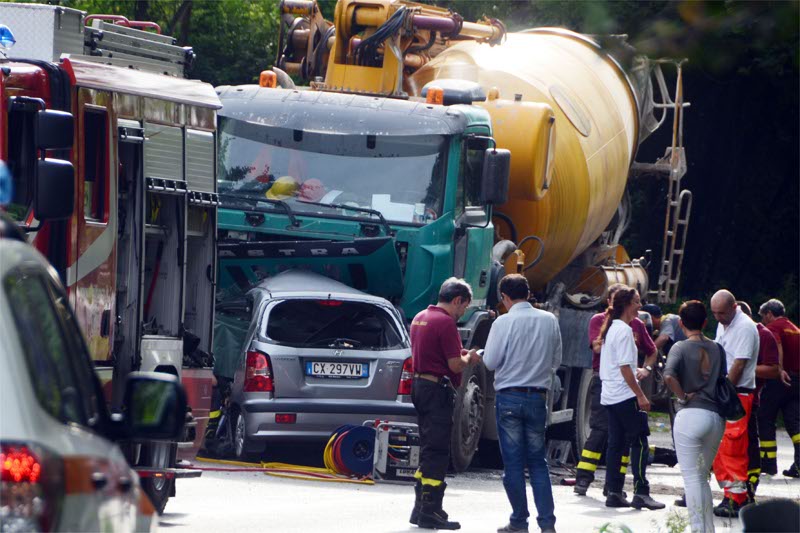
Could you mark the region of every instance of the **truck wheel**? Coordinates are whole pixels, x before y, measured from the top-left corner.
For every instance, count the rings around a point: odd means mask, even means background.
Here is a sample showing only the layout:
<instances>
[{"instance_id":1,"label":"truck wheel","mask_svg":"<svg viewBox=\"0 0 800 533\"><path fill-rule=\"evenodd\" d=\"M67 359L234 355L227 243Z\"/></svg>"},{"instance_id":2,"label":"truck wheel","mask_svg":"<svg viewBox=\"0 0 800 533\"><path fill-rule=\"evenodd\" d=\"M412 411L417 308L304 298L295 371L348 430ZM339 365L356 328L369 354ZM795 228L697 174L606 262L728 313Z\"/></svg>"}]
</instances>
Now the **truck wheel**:
<instances>
[{"instance_id":1,"label":"truck wheel","mask_svg":"<svg viewBox=\"0 0 800 533\"><path fill-rule=\"evenodd\" d=\"M453 428L451 438L451 462L453 469L457 472L462 472L469 466L478 447L482 431L485 405L484 400L484 391L486 390L485 375L480 365L474 365L467 368L462 375L462 383L457 391L453 417Z\"/></svg>"},{"instance_id":2,"label":"truck wheel","mask_svg":"<svg viewBox=\"0 0 800 533\"><path fill-rule=\"evenodd\" d=\"M581 374L578 389L577 399L575 407L575 436L573 440L573 450L577 459L591 431L590 425L591 413L591 396L590 389L593 373L592 369L584 369Z\"/></svg>"},{"instance_id":3,"label":"truck wheel","mask_svg":"<svg viewBox=\"0 0 800 533\"><path fill-rule=\"evenodd\" d=\"M153 468L168 468L175 465L177 450L177 446L167 442L160 442L143 444L140 454L139 466L143 466ZM154 477L150 476L142 479L141 484L143 490L148 496L159 515L163 514L165 508L168 500L174 490L175 478L169 479L165 477Z\"/></svg>"},{"instance_id":4,"label":"truck wheel","mask_svg":"<svg viewBox=\"0 0 800 533\"><path fill-rule=\"evenodd\" d=\"M240 410L235 411L234 429L233 436L234 440L233 445L233 452L236 459L243 461L259 459L264 450L263 444L255 443L247 437L246 421Z\"/></svg>"}]
</instances>

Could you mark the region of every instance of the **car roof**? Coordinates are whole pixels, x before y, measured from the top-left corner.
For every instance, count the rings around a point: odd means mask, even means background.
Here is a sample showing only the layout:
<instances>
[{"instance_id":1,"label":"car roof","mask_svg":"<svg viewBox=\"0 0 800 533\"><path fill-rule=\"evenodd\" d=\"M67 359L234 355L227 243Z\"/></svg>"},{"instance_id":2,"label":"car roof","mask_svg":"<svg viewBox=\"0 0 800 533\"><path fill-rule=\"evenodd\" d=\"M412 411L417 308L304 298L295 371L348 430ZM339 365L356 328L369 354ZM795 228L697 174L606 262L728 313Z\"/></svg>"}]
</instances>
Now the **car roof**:
<instances>
[{"instance_id":1,"label":"car roof","mask_svg":"<svg viewBox=\"0 0 800 533\"><path fill-rule=\"evenodd\" d=\"M22 265L37 267L44 271L50 271L51 268L42 255L30 245L26 242L21 242L18 240L10 238L0 238L0 273L0 279L4 279L8 272Z\"/></svg>"},{"instance_id":2,"label":"car roof","mask_svg":"<svg viewBox=\"0 0 800 533\"><path fill-rule=\"evenodd\" d=\"M293 297L312 298L326 298L330 297L350 299L357 299L378 304L390 305L386 299L365 293L340 282L314 272L301 270L288 270L264 280L251 290L258 292L267 292L271 298L289 298Z\"/></svg>"}]
</instances>

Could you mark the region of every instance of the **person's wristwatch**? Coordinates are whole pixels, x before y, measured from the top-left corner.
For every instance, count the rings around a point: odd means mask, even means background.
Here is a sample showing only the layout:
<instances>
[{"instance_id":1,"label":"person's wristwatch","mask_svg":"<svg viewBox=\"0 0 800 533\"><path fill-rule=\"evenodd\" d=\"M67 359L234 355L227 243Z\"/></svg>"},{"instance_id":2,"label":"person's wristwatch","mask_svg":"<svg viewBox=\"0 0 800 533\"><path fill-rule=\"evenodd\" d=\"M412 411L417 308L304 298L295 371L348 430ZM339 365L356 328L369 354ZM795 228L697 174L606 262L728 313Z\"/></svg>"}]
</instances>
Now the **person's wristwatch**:
<instances>
[{"instance_id":1,"label":"person's wristwatch","mask_svg":"<svg viewBox=\"0 0 800 533\"><path fill-rule=\"evenodd\" d=\"M652 366L648 365L647 365L643 368L646 370L651 374L652 374L653 370Z\"/></svg>"},{"instance_id":2,"label":"person's wristwatch","mask_svg":"<svg viewBox=\"0 0 800 533\"><path fill-rule=\"evenodd\" d=\"M688 403L688 395L685 391L683 397L677 400L677 402L681 405L686 405L684 404Z\"/></svg>"}]
</instances>

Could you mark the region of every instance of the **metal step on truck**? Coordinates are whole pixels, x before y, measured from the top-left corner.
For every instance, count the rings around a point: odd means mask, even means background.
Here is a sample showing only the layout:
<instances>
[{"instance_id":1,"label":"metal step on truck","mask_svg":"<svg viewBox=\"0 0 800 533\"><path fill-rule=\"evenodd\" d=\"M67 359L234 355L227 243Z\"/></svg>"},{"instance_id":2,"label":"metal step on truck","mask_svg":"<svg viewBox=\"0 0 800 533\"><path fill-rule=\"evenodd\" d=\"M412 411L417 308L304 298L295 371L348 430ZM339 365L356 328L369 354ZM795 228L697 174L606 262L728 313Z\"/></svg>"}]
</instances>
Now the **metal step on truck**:
<instances>
[{"instance_id":1,"label":"metal step on truck","mask_svg":"<svg viewBox=\"0 0 800 533\"><path fill-rule=\"evenodd\" d=\"M216 182L216 111L222 106L211 85L186 78L195 55L191 48L179 46L153 22L130 21L120 16L88 15L78 10L49 5L0 3L0 22L9 36L0 66L0 155L12 172L13 196L7 211L27 234L29 241L53 263L66 288L112 410L122 410L124 377L134 370L170 373L180 378L189 398L188 429L181 442L153 441L129 443L125 450L159 513L175 490L175 478L196 476L197 472L177 468L179 448L189 454L199 446L210 407L216 244L217 205ZM72 202L67 216L44 218L60 202ZM65 173L75 173L74 187L64 191Z\"/></svg>"}]
</instances>

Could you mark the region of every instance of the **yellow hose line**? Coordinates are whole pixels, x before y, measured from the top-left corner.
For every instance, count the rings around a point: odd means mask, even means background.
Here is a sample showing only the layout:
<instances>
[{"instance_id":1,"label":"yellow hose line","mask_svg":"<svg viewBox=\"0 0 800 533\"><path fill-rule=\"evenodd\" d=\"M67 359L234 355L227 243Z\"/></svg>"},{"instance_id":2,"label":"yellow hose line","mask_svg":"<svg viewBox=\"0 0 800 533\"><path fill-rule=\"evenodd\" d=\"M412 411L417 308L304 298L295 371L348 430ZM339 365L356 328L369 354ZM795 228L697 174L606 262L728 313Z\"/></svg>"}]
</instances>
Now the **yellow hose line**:
<instances>
[{"instance_id":1,"label":"yellow hose line","mask_svg":"<svg viewBox=\"0 0 800 533\"><path fill-rule=\"evenodd\" d=\"M273 472L264 472L268 475L281 478L295 479L312 481L331 482L349 483L358 484L364 484L373 485L374 481L370 479L363 479L363 480L344 478L327 478L309 477L298 474L289 474Z\"/></svg>"},{"instance_id":2,"label":"yellow hose line","mask_svg":"<svg viewBox=\"0 0 800 533\"><path fill-rule=\"evenodd\" d=\"M324 463L328 470L335 472L334 466L333 455L332 449L333 443L337 435L334 433L329 439L325 447L323 454L323 459Z\"/></svg>"},{"instance_id":3,"label":"yellow hose line","mask_svg":"<svg viewBox=\"0 0 800 533\"><path fill-rule=\"evenodd\" d=\"M238 461L230 460L214 459L203 457L197 456L196 460L200 462L229 465L234 466L240 466L247 467L260 468L262 463L255 463Z\"/></svg>"},{"instance_id":4,"label":"yellow hose line","mask_svg":"<svg viewBox=\"0 0 800 533\"><path fill-rule=\"evenodd\" d=\"M297 465L275 462L262 462L261 465L262 468L272 469L293 470L315 473L331 474L330 470L326 468Z\"/></svg>"}]
</instances>

